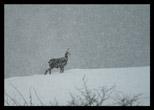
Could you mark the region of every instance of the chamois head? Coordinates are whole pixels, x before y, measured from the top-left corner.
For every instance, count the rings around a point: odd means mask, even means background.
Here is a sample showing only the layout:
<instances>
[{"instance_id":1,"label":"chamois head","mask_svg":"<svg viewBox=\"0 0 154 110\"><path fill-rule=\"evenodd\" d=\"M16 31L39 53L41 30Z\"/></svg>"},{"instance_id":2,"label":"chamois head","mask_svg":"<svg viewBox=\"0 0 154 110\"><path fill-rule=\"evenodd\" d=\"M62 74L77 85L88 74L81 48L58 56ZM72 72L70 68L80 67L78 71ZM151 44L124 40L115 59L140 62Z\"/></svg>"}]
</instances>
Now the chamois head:
<instances>
[{"instance_id":1,"label":"chamois head","mask_svg":"<svg viewBox=\"0 0 154 110\"><path fill-rule=\"evenodd\" d=\"M67 56L72 54L69 53L69 51L68 47L67 50L65 54L65 57L69 57Z\"/></svg>"}]
</instances>

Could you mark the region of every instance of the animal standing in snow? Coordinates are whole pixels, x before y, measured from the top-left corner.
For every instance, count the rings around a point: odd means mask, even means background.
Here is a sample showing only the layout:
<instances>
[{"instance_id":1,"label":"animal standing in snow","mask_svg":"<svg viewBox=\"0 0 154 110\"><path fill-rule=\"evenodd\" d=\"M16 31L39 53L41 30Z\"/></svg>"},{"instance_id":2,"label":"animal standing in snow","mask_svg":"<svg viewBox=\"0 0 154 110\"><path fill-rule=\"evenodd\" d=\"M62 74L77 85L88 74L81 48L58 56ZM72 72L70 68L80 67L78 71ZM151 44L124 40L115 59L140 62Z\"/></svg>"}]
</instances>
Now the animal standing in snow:
<instances>
[{"instance_id":1,"label":"animal standing in snow","mask_svg":"<svg viewBox=\"0 0 154 110\"><path fill-rule=\"evenodd\" d=\"M63 73L64 71L64 67L66 66L68 59L68 55L70 55L69 51L67 50L65 54L65 57L59 58L54 59L56 58L52 59L50 59L49 63L48 61L49 65L49 69L48 68L45 72L45 76L49 70L50 73L51 75L51 70L54 68L60 68L60 73Z\"/></svg>"}]
</instances>

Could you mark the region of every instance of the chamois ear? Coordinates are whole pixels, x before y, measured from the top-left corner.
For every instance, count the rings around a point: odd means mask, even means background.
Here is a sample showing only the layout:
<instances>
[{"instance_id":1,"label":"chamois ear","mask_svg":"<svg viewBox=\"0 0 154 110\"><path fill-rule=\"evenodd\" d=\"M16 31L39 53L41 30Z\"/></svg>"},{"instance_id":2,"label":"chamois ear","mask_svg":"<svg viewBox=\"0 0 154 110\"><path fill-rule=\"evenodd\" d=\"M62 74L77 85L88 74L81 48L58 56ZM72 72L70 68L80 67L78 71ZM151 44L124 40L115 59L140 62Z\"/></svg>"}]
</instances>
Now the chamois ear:
<instances>
[{"instance_id":1,"label":"chamois ear","mask_svg":"<svg viewBox=\"0 0 154 110\"><path fill-rule=\"evenodd\" d=\"M71 55L69 51L69 48L67 48L68 55Z\"/></svg>"}]
</instances>

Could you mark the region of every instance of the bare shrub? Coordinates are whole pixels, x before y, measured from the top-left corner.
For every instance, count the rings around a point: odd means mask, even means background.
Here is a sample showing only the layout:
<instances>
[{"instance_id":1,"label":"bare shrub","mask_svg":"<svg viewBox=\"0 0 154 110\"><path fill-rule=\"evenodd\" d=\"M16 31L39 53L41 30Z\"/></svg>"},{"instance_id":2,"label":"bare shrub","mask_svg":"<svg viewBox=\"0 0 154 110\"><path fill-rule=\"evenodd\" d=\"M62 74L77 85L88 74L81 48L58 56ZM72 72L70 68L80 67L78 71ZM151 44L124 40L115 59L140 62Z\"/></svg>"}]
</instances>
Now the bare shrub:
<instances>
[{"instance_id":1,"label":"bare shrub","mask_svg":"<svg viewBox=\"0 0 154 110\"><path fill-rule=\"evenodd\" d=\"M125 94L122 92L117 92L115 97L112 99L115 101L114 105L123 106L139 106L143 105L143 100L144 102L145 97L143 97L143 94L131 95Z\"/></svg>"},{"instance_id":2,"label":"bare shrub","mask_svg":"<svg viewBox=\"0 0 154 110\"><path fill-rule=\"evenodd\" d=\"M114 91L115 86L109 87L111 88L108 88L105 86L101 88L97 89L89 89L87 85L87 81L85 81L85 75L83 78L83 88L80 89L76 89L80 92L80 96L72 95L70 92L71 100L67 102L69 103L66 105L71 106L104 106L104 103L105 102L108 100L113 100L114 103L108 104L110 105L105 105L106 106L139 106L143 105L143 99L145 99L142 94L132 95L134 96L125 94L122 92L118 92ZM115 97L111 97L111 96L113 92L116 92L116 96Z\"/></svg>"},{"instance_id":3,"label":"bare shrub","mask_svg":"<svg viewBox=\"0 0 154 110\"><path fill-rule=\"evenodd\" d=\"M122 92L118 92L114 91L115 86L113 86L109 88L105 86L102 87L98 89L89 89L87 85L87 81L85 79L85 75L82 80L83 82L83 88L76 88L77 90L80 94L79 96L77 95L72 95L74 94L70 93L71 100L67 102L66 106L139 106L143 105L143 99L145 99L142 94L133 95L129 95L125 94ZM10 96L10 95L5 92L5 97L4 101L7 106L32 106L36 106L36 105L34 105L33 98L31 92L31 87L29 90L29 101L26 101L26 100L22 94L16 87L12 85L12 86L20 96L23 100L24 102L25 103L21 104L16 100ZM38 101L40 102L41 106L45 106L45 105L41 100L38 95L36 90L33 87L33 90ZM49 104L52 106L60 106L60 105L56 99L55 97L53 102L50 101ZM113 100L114 103L112 103L109 105L105 105L105 103L103 103L107 101L108 100ZM117 93L116 94L115 97L112 97L113 92Z\"/></svg>"},{"instance_id":4,"label":"bare shrub","mask_svg":"<svg viewBox=\"0 0 154 110\"><path fill-rule=\"evenodd\" d=\"M51 102L49 102L51 106L59 106L59 105L58 101L55 97L53 102L49 101Z\"/></svg>"},{"instance_id":5,"label":"bare shrub","mask_svg":"<svg viewBox=\"0 0 154 110\"><path fill-rule=\"evenodd\" d=\"M83 80L83 88L79 89L77 89L80 93L82 95L78 96L72 95L70 92L71 100L72 101L68 101L68 106L103 106L103 103L110 98L111 93L112 93L115 86L113 86L110 88L105 87L105 86L101 88L96 90L97 89L89 89L87 85L87 81L85 79L85 75L82 80Z\"/></svg>"},{"instance_id":6,"label":"bare shrub","mask_svg":"<svg viewBox=\"0 0 154 110\"><path fill-rule=\"evenodd\" d=\"M34 105L33 100L33 98L31 92L31 88L30 86L29 93L29 101L26 101L25 97L23 95L15 86L11 84L11 85L16 91L22 99L23 99L24 103L20 104L16 99L12 97L8 94L5 92L5 97L4 101L6 105L10 106L37 106L35 105ZM35 95L42 106L44 106L43 102L41 101L35 89L33 87L33 90L35 94Z\"/></svg>"}]
</instances>

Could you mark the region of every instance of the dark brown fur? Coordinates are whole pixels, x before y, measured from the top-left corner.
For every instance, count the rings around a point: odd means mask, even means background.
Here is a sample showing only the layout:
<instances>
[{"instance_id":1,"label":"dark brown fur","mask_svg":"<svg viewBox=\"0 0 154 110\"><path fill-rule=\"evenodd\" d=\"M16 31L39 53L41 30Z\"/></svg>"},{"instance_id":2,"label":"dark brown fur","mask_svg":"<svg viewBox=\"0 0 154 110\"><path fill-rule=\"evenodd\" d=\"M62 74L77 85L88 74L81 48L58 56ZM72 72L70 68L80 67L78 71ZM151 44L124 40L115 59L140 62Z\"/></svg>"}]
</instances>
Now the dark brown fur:
<instances>
[{"instance_id":1,"label":"dark brown fur","mask_svg":"<svg viewBox=\"0 0 154 110\"><path fill-rule=\"evenodd\" d=\"M50 59L49 63L48 61L49 65L49 69L48 68L45 72L45 76L49 70L50 73L51 75L51 70L54 68L60 68L60 73L63 73L64 71L64 67L66 66L68 59L68 55L69 55L71 54L67 51L65 54L65 57L59 58L54 59L56 58L52 59Z\"/></svg>"}]
</instances>

